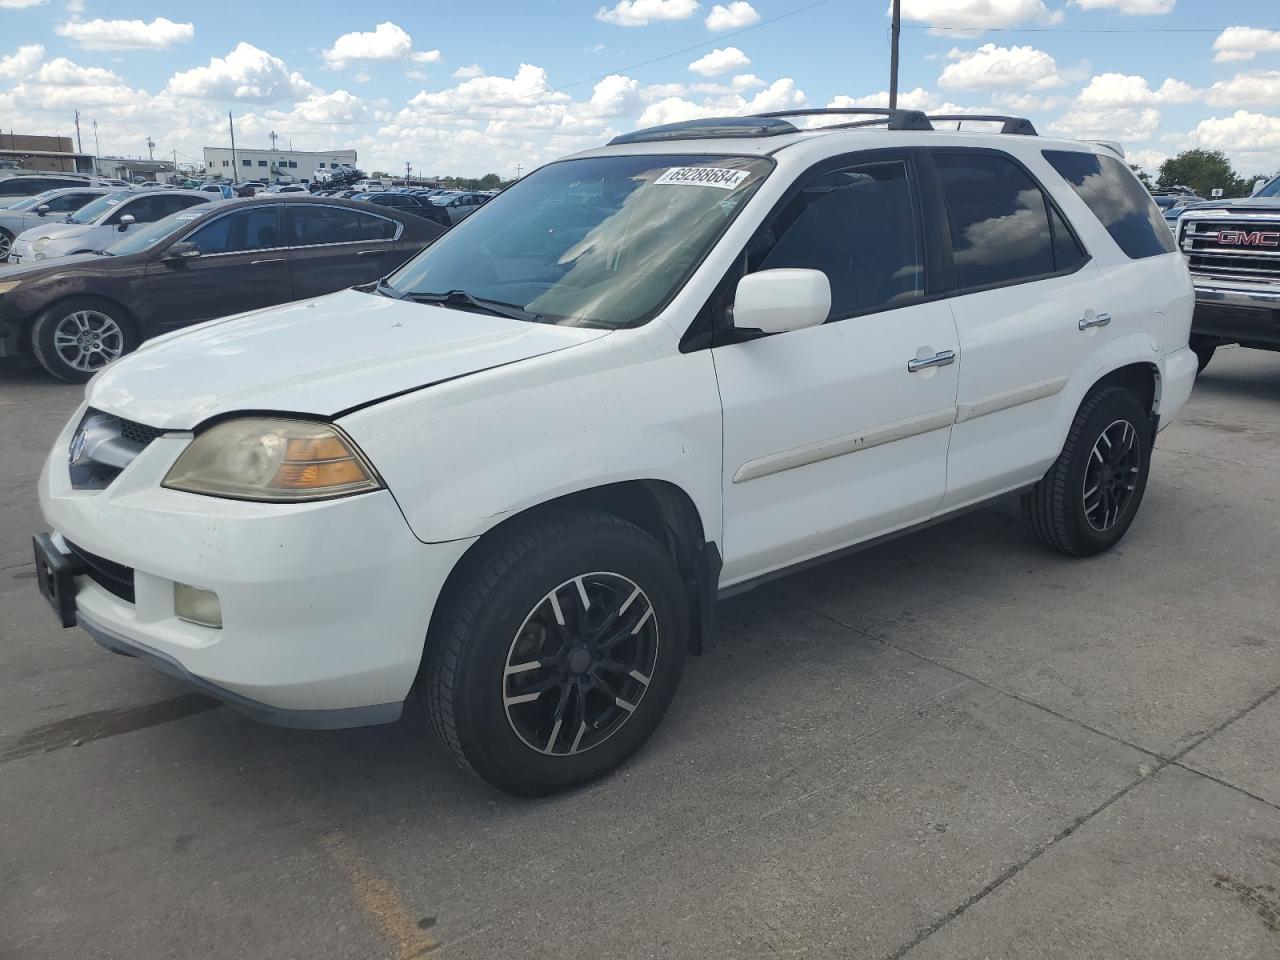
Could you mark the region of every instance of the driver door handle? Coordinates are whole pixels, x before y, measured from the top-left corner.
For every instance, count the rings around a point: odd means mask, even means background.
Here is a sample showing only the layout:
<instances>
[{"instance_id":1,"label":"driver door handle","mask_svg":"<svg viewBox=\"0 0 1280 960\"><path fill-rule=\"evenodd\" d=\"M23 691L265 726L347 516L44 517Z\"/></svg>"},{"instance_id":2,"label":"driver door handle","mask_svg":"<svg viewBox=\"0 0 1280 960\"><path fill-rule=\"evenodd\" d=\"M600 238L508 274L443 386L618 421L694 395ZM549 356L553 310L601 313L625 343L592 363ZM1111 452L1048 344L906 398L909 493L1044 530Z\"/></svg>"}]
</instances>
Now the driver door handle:
<instances>
[{"instance_id":1,"label":"driver door handle","mask_svg":"<svg viewBox=\"0 0 1280 960\"><path fill-rule=\"evenodd\" d=\"M920 359L912 359L908 361L907 368L909 372L916 372L930 368L948 365L955 361L955 351L945 350L937 353L931 357Z\"/></svg>"},{"instance_id":2,"label":"driver door handle","mask_svg":"<svg viewBox=\"0 0 1280 960\"><path fill-rule=\"evenodd\" d=\"M251 261L249 265L253 266L266 265L286 262L284 258L274 258L270 259L260 259Z\"/></svg>"},{"instance_id":3,"label":"driver door handle","mask_svg":"<svg viewBox=\"0 0 1280 960\"><path fill-rule=\"evenodd\" d=\"M1081 331L1096 327L1103 327L1109 324L1112 318L1109 313L1098 313L1091 319L1086 316L1080 319L1078 326Z\"/></svg>"}]
</instances>

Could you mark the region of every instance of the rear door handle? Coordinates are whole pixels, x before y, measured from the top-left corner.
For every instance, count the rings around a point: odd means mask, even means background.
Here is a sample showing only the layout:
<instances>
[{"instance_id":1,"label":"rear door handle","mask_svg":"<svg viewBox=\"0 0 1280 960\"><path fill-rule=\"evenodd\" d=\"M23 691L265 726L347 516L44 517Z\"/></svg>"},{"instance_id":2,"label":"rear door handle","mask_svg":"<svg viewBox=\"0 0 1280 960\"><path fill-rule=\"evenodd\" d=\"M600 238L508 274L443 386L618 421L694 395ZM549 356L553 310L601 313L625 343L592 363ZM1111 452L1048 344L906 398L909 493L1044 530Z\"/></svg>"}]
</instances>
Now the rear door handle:
<instances>
[{"instance_id":1,"label":"rear door handle","mask_svg":"<svg viewBox=\"0 0 1280 960\"><path fill-rule=\"evenodd\" d=\"M281 263L285 263L285 258L273 258L271 259L264 259L254 260L250 262L251 266L267 265Z\"/></svg>"},{"instance_id":2,"label":"rear door handle","mask_svg":"<svg viewBox=\"0 0 1280 960\"><path fill-rule=\"evenodd\" d=\"M955 352L950 350L937 352L934 356L922 359L912 359L908 361L907 368L910 373L934 367L949 365L955 361Z\"/></svg>"},{"instance_id":3,"label":"rear door handle","mask_svg":"<svg viewBox=\"0 0 1280 960\"><path fill-rule=\"evenodd\" d=\"M1112 318L1109 313L1098 313L1091 319L1087 316L1080 319L1078 326L1081 331L1096 327L1103 327L1109 324Z\"/></svg>"},{"instance_id":4,"label":"rear door handle","mask_svg":"<svg viewBox=\"0 0 1280 960\"><path fill-rule=\"evenodd\" d=\"M358 252L357 256L378 256L388 251L376 249L370 249L368 250L363 250Z\"/></svg>"}]
</instances>

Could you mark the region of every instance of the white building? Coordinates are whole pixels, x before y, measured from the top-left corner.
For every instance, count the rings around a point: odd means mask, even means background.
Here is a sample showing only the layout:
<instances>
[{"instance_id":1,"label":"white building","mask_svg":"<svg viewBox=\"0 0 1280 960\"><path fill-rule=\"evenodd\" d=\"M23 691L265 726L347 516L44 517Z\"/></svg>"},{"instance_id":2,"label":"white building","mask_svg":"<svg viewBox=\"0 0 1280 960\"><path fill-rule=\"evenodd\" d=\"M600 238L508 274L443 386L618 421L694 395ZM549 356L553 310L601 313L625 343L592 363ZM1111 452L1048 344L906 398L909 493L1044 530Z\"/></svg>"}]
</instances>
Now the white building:
<instances>
[{"instance_id":1,"label":"white building","mask_svg":"<svg viewBox=\"0 0 1280 960\"><path fill-rule=\"evenodd\" d=\"M231 147L205 147L203 151L205 175L211 177L219 176L229 181L258 180L270 182L295 182L312 180L318 171L327 171L337 164L356 165L356 150L307 151L237 148L233 159Z\"/></svg>"}]
</instances>

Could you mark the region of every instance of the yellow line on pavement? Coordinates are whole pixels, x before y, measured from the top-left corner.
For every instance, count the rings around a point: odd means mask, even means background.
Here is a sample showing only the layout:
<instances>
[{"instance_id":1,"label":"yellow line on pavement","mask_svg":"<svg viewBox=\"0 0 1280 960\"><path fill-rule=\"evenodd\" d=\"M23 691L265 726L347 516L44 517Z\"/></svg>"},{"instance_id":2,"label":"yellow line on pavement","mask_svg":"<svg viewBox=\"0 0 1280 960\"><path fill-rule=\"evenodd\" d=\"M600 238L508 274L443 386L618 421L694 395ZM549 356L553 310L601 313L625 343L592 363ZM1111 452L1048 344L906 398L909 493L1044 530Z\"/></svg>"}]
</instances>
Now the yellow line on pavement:
<instances>
[{"instance_id":1,"label":"yellow line on pavement","mask_svg":"<svg viewBox=\"0 0 1280 960\"><path fill-rule=\"evenodd\" d=\"M398 951L398 960L413 960L437 948L438 943L423 933L413 915L393 885L376 873L372 867L351 845L347 837L336 831L322 838L322 845L337 864L347 875L357 904L373 922L381 936L395 944Z\"/></svg>"}]
</instances>

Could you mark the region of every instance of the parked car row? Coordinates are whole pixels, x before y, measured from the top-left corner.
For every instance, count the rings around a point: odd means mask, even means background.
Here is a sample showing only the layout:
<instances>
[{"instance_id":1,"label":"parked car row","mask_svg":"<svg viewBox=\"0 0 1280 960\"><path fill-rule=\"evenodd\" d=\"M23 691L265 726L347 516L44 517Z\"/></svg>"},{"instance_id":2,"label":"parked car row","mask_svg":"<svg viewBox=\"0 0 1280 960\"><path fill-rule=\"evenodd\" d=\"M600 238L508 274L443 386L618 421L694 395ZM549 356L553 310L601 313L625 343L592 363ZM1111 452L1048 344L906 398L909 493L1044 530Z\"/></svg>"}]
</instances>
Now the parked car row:
<instances>
[{"instance_id":1,"label":"parked car row","mask_svg":"<svg viewBox=\"0 0 1280 960\"><path fill-rule=\"evenodd\" d=\"M9 267L0 269L0 358L33 356L51 375L80 383L151 336L195 322L318 295L379 279L444 233L444 226L399 211L354 201L286 194L225 201L193 191L110 194L97 198L67 223L21 234Z\"/></svg>"}]
</instances>

